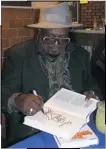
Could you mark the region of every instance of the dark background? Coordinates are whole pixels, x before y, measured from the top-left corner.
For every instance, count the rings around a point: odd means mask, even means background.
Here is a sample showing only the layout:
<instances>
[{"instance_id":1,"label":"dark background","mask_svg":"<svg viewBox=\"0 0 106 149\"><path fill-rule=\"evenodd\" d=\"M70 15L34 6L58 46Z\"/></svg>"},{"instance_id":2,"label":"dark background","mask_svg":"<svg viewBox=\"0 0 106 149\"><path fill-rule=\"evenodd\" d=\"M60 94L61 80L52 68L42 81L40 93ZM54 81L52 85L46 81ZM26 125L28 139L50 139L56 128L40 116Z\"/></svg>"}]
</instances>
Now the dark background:
<instances>
[{"instance_id":1,"label":"dark background","mask_svg":"<svg viewBox=\"0 0 106 149\"><path fill-rule=\"evenodd\" d=\"M31 2L29 1L20 1L22 2L18 1L1 1L1 5L4 6L29 6L30 7L31 6Z\"/></svg>"}]
</instances>

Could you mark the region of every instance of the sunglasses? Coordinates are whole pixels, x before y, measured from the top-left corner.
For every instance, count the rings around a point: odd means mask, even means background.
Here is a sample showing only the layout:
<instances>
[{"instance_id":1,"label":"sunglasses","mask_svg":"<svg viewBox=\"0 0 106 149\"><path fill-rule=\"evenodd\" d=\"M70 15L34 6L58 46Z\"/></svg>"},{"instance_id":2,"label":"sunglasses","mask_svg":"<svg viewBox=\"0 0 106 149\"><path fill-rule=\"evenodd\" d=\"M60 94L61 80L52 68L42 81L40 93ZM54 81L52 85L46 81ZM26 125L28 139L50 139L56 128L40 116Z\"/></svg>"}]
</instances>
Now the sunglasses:
<instances>
[{"instance_id":1,"label":"sunglasses","mask_svg":"<svg viewBox=\"0 0 106 149\"><path fill-rule=\"evenodd\" d=\"M53 38L55 37L43 37L43 42L44 44L48 44L52 45L55 44L56 41L60 44L62 45L67 44L70 42L70 38L66 38L60 37L61 38L57 37Z\"/></svg>"}]
</instances>

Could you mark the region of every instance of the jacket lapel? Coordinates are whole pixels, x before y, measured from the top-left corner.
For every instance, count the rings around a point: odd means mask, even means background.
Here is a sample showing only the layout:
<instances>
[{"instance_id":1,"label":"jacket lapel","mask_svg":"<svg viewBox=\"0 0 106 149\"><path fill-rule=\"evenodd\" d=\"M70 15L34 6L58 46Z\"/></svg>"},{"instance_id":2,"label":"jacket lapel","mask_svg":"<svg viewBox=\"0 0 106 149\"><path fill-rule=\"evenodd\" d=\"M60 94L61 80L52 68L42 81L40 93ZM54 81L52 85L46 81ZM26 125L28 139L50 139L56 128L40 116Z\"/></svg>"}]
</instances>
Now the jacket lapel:
<instances>
[{"instance_id":1,"label":"jacket lapel","mask_svg":"<svg viewBox=\"0 0 106 149\"><path fill-rule=\"evenodd\" d=\"M36 86L35 84L37 90L38 90L39 95L40 95L44 96L45 100L44 98L45 102L48 98L49 88L49 81L47 76L44 72L41 65L39 60L38 55L35 48L33 50L33 54L32 55L29 59L30 66L33 72L33 76L31 77L34 77L34 82L36 82Z\"/></svg>"}]
</instances>

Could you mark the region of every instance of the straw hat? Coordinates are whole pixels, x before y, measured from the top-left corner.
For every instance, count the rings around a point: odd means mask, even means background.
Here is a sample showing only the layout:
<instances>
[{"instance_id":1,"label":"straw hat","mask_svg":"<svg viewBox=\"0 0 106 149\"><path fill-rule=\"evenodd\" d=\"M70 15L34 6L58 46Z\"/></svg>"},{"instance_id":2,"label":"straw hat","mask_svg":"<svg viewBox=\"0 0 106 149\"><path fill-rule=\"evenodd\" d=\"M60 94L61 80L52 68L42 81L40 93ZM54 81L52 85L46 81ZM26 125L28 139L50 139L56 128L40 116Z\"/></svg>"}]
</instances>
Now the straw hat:
<instances>
[{"instance_id":1,"label":"straw hat","mask_svg":"<svg viewBox=\"0 0 106 149\"><path fill-rule=\"evenodd\" d=\"M72 23L72 11L70 11L70 5L68 3L64 2L65 3L62 3L48 7L42 8L40 9L40 13L39 22L35 24L26 25L29 27L34 28L65 28L72 27L76 28L74 27L78 27L82 26L82 24L76 23Z\"/></svg>"}]
</instances>

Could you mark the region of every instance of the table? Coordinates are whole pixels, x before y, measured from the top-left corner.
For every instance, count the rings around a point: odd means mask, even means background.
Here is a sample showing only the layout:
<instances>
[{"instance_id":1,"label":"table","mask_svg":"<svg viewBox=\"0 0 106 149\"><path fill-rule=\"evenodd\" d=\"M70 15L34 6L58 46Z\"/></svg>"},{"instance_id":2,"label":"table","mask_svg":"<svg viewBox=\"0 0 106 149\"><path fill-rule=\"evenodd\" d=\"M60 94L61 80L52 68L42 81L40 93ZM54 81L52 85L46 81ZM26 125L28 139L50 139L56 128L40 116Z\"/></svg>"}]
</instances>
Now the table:
<instances>
[{"instance_id":1,"label":"table","mask_svg":"<svg viewBox=\"0 0 106 149\"><path fill-rule=\"evenodd\" d=\"M52 135L44 132L41 132L37 134L22 141L10 147L11 148L58 148L58 147ZM105 148L105 135L101 133L96 129L93 119L93 115L91 115L90 118L90 122L88 124L98 137L99 139L99 144L97 145L95 145L87 147L85 148Z\"/></svg>"}]
</instances>

